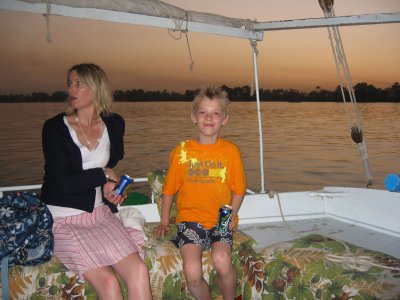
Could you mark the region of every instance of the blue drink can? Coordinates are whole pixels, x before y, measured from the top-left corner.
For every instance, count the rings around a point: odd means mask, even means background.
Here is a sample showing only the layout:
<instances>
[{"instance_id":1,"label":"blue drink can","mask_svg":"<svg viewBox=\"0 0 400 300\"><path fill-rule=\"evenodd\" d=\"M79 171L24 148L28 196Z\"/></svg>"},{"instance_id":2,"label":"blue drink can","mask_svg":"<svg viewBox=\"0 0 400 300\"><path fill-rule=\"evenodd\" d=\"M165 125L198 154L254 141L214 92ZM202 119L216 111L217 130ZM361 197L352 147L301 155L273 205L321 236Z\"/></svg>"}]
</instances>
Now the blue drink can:
<instances>
[{"instance_id":1,"label":"blue drink can","mask_svg":"<svg viewBox=\"0 0 400 300\"><path fill-rule=\"evenodd\" d=\"M114 191L114 195L128 196L127 195L127 194L133 182L133 180L130 176L126 175L122 175L121 178Z\"/></svg>"},{"instance_id":2,"label":"blue drink can","mask_svg":"<svg viewBox=\"0 0 400 300\"><path fill-rule=\"evenodd\" d=\"M217 226L217 230L224 233L228 232L229 228L229 223L231 222L232 218L232 207L228 205L223 205L219 210L219 214Z\"/></svg>"}]
</instances>

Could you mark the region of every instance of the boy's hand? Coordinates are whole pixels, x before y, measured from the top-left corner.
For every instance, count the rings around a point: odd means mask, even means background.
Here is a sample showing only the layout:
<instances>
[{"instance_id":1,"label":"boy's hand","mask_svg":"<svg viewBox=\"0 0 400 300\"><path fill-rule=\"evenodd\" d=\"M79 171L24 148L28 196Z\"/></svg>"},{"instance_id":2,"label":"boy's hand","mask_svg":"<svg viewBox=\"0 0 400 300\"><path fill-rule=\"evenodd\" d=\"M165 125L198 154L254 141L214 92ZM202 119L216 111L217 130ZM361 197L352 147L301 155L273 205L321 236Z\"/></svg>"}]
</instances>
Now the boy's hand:
<instances>
[{"instance_id":1,"label":"boy's hand","mask_svg":"<svg viewBox=\"0 0 400 300\"><path fill-rule=\"evenodd\" d=\"M228 228L234 232L238 229L237 228L235 220L233 220L229 223Z\"/></svg>"},{"instance_id":2,"label":"boy's hand","mask_svg":"<svg viewBox=\"0 0 400 300\"><path fill-rule=\"evenodd\" d=\"M155 228L155 235L158 239L159 237L163 238L164 236L165 235L169 235L171 231L170 226L169 224L165 225L161 224Z\"/></svg>"}]
</instances>

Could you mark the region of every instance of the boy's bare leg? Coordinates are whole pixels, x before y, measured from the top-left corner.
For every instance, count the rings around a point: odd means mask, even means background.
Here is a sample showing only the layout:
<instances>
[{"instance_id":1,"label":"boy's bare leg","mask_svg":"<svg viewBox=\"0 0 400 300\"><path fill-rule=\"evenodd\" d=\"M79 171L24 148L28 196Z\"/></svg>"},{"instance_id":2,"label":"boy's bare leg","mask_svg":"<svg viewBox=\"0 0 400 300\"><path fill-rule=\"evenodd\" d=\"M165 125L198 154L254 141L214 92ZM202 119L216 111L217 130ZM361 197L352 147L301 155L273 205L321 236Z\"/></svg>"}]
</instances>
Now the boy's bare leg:
<instances>
[{"instance_id":1,"label":"boy's bare leg","mask_svg":"<svg viewBox=\"0 0 400 300\"><path fill-rule=\"evenodd\" d=\"M231 260L231 247L227 244L223 242L214 242L211 247L212 249L212 259L215 269L217 273L217 282L224 300L232 300L236 298L237 278L236 271L233 266Z\"/></svg>"},{"instance_id":2,"label":"boy's bare leg","mask_svg":"<svg viewBox=\"0 0 400 300\"><path fill-rule=\"evenodd\" d=\"M199 245L191 244L184 244L180 249L181 254L183 262L183 269L185 276L187 285L189 290L194 298L198 300L211 300L211 296L208 284L203 278L202 265L202 250Z\"/></svg>"}]
</instances>

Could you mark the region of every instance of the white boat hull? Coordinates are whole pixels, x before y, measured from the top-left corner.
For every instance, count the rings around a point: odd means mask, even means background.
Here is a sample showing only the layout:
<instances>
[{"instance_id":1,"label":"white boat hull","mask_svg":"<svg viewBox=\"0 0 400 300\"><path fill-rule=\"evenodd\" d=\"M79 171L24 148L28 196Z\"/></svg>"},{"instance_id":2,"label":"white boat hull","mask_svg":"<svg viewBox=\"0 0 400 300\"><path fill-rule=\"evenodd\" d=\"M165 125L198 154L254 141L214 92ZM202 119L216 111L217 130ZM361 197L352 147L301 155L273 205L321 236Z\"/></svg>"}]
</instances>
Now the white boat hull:
<instances>
[{"instance_id":1,"label":"white boat hull","mask_svg":"<svg viewBox=\"0 0 400 300\"><path fill-rule=\"evenodd\" d=\"M273 193L273 195L267 194L256 194L246 195L239 212L239 225L270 222L299 220L323 218L327 217L387 234L400 238L400 220L399 216L400 208L400 193L395 193L382 190L357 188L339 187L326 187L321 190L314 191ZM138 207L149 222L159 221L159 215L155 204L137 205Z\"/></svg>"}]
</instances>

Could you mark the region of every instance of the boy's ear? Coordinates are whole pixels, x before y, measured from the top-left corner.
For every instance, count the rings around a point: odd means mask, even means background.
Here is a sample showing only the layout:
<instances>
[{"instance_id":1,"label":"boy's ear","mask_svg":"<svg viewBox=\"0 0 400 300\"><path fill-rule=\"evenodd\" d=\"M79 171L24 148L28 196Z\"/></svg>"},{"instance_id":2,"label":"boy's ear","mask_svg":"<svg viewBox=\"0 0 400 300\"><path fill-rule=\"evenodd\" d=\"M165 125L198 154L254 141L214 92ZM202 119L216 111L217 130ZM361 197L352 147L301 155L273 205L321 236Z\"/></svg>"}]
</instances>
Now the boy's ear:
<instances>
[{"instance_id":1,"label":"boy's ear","mask_svg":"<svg viewBox=\"0 0 400 300\"><path fill-rule=\"evenodd\" d=\"M192 122L195 124L197 123L196 117L193 115L193 112L191 115Z\"/></svg>"},{"instance_id":2,"label":"boy's ear","mask_svg":"<svg viewBox=\"0 0 400 300\"><path fill-rule=\"evenodd\" d=\"M224 125L228 122L229 118L229 115L227 115L224 119L222 123L222 125Z\"/></svg>"}]
</instances>

